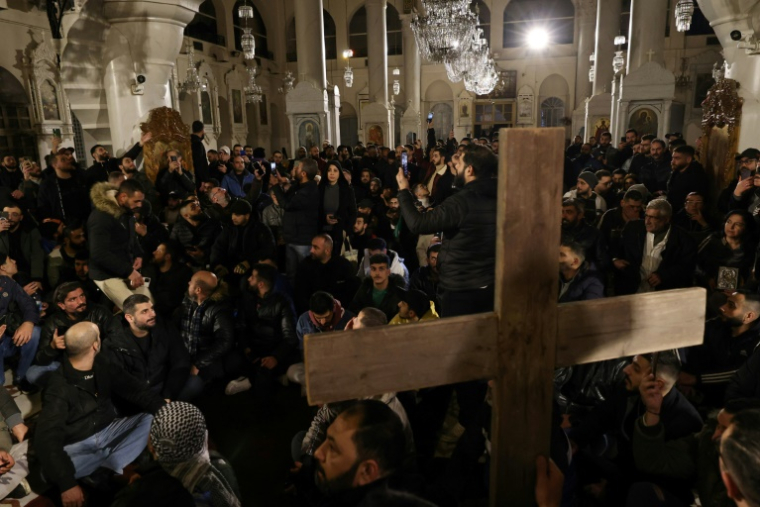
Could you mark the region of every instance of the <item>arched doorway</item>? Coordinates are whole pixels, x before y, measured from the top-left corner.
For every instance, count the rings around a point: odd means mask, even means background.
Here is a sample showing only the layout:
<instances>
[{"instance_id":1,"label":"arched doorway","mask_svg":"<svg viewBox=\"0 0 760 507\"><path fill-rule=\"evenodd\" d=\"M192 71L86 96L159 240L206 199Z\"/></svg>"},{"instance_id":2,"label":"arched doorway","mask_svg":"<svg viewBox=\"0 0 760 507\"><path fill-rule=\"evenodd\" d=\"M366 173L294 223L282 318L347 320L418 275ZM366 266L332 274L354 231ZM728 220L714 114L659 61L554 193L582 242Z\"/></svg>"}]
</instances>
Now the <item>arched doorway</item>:
<instances>
[{"instance_id":1,"label":"arched doorway","mask_svg":"<svg viewBox=\"0 0 760 507\"><path fill-rule=\"evenodd\" d=\"M433 106L431 110L433 114L433 127L436 133L436 138L445 140L448 139L449 133L453 127L453 110L452 106L446 103L438 103Z\"/></svg>"},{"instance_id":2,"label":"arched doorway","mask_svg":"<svg viewBox=\"0 0 760 507\"><path fill-rule=\"evenodd\" d=\"M38 150L29 107L30 103L23 85L13 74L4 68L0 67L0 156L11 155L17 158L22 157L27 157L38 160Z\"/></svg>"},{"instance_id":3,"label":"arched doorway","mask_svg":"<svg viewBox=\"0 0 760 507\"><path fill-rule=\"evenodd\" d=\"M355 108L349 102L341 102L340 119L341 144L347 145L353 147L358 143L358 116Z\"/></svg>"}]
</instances>

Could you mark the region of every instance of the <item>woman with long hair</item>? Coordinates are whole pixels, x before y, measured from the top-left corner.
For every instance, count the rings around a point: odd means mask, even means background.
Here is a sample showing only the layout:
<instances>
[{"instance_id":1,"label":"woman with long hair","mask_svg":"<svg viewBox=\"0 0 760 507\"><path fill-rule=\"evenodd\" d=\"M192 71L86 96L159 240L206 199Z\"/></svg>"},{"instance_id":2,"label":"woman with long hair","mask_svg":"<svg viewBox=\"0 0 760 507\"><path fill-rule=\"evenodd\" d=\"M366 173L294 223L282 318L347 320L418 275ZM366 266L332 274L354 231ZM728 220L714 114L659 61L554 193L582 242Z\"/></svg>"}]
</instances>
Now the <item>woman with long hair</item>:
<instances>
[{"instance_id":1,"label":"woman with long hair","mask_svg":"<svg viewBox=\"0 0 760 507\"><path fill-rule=\"evenodd\" d=\"M336 160L330 160L327 165L324 176L319 182L320 201L319 214L321 231L329 234L333 240L333 255L340 255L345 233L350 233L356 220L357 212L355 193L343 174L341 163Z\"/></svg>"},{"instance_id":2,"label":"woman with long hair","mask_svg":"<svg viewBox=\"0 0 760 507\"><path fill-rule=\"evenodd\" d=\"M722 230L716 232L706 238L699 246L697 259L696 284L712 290L718 289L721 267L738 269L735 289L743 287L749 280L753 266L757 244L756 233L756 223L751 214L745 210L732 210L724 218Z\"/></svg>"}]
</instances>

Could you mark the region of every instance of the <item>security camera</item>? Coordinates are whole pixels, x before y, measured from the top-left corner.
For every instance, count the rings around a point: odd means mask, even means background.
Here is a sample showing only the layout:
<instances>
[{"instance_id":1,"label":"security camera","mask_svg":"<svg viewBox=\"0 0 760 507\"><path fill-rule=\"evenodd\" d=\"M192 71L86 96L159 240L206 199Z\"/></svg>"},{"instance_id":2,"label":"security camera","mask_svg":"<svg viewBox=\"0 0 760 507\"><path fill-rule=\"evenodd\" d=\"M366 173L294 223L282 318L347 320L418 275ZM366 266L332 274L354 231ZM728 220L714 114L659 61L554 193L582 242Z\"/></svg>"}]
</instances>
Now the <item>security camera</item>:
<instances>
[{"instance_id":1,"label":"security camera","mask_svg":"<svg viewBox=\"0 0 760 507\"><path fill-rule=\"evenodd\" d=\"M730 36L732 40L737 41L741 40L742 39L742 35L741 31L737 30L734 30L730 32Z\"/></svg>"},{"instance_id":2,"label":"security camera","mask_svg":"<svg viewBox=\"0 0 760 507\"><path fill-rule=\"evenodd\" d=\"M147 80L146 76L141 74L138 74L136 78L136 80L138 84L142 84L146 82Z\"/></svg>"},{"instance_id":3,"label":"security camera","mask_svg":"<svg viewBox=\"0 0 760 507\"><path fill-rule=\"evenodd\" d=\"M135 76L135 77L131 85L131 93L134 95L144 95L144 84L147 79L145 75L139 74Z\"/></svg>"}]
</instances>

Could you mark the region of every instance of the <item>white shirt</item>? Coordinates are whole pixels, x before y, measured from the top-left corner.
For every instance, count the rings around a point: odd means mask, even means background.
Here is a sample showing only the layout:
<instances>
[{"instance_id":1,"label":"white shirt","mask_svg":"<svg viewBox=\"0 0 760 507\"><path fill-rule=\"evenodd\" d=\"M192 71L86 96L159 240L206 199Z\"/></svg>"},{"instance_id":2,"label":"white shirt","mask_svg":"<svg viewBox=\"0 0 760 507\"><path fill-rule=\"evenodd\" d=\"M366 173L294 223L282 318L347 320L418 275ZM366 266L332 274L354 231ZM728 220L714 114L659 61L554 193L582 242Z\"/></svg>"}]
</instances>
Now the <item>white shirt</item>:
<instances>
[{"instance_id":1,"label":"white shirt","mask_svg":"<svg viewBox=\"0 0 760 507\"><path fill-rule=\"evenodd\" d=\"M644 254L640 269L641 281L637 293L653 292L654 288L650 286L647 280L651 274L656 272L662 261L662 253L666 246L669 237L670 227L664 238L656 245L654 244L655 234L647 232L646 243L644 249Z\"/></svg>"}]
</instances>

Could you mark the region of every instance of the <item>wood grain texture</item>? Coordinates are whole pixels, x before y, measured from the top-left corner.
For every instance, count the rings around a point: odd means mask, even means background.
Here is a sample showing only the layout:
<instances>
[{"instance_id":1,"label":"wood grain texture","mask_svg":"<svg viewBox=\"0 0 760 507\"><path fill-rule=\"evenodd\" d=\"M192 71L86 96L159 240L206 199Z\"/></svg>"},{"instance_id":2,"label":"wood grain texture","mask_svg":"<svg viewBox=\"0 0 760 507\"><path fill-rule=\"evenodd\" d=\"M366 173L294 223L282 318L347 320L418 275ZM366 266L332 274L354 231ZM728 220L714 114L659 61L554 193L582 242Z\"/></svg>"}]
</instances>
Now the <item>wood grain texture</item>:
<instances>
[{"instance_id":1,"label":"wood grain texture","mask_svg":"<svg viewBox=\"0 0 760 507\"><path fill-rule=\"evenodd\" d=\"M413 324L309 335L304 339L304 350L308 401L312 405L345 400L384 393L415 389L491 377L496 370L496 343L497 319L495 314L488 313Z\"/></svg>"},{"instance_id":2,"label":"wood grain texture","mask_svg":"<svg viewBox=\"0 0 760 507\"><path fill-rule=\"evenodd\" d=\"M559 331L557 342L557 366L567 366L701 344L703 340L706 300L706 292L702 287L676 290L559 305L558 321Z\"/></svg>"},{"instance_id":3,"label":"wood grain texture","mask_svg":"<svg viewBox=\"0 0 760 507\"><path fill-rule=\"evenodd\" d=\"M564 162L564 128L546 128L542 129L502 129L499 134L498 224L497 229L496 296L495 308L499 318L498 355L498 375L494 384L493 402L490 506L519 505L532 505L535 480L535 459L538 454L548 455L557 329L558 254L561 220L561 187Z\"/></svg>"}]
</instances>

